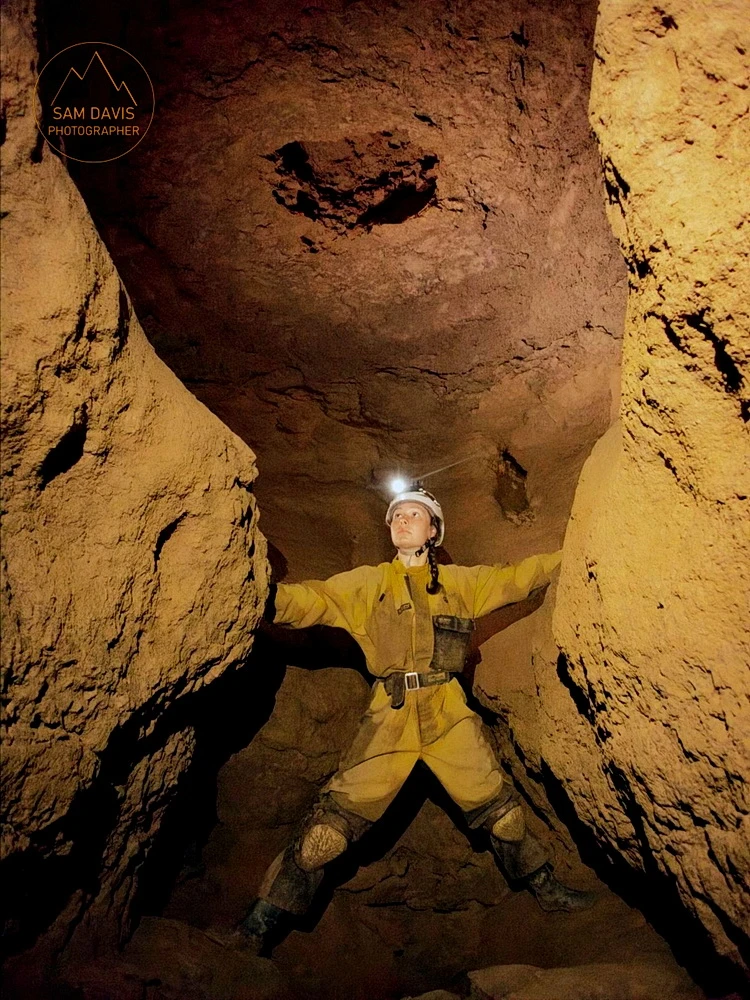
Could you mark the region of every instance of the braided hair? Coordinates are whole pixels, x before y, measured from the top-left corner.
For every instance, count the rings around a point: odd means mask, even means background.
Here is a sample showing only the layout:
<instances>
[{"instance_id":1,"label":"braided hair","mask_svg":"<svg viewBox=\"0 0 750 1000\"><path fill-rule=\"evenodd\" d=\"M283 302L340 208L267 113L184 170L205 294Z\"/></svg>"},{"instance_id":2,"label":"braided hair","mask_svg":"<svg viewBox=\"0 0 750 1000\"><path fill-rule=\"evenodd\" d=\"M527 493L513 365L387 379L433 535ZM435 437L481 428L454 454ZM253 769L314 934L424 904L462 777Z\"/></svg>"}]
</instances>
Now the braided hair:
<instances>
[{"instance_id":1,"label":"braided hair","mask_svg":"<svg viewBox=\"0 0 750 1000\"><path fill-rule=\"evenodd\" d=\"M434 537L427 540L428 560L430 571L430 581L427 585L426 589L428 593L432 595L437 594L440 588L437 559L435 551L436 547L435 539ZM431 516L431 523L439 532L439 526L435 518Z\"/></svg>"}]
</instances>

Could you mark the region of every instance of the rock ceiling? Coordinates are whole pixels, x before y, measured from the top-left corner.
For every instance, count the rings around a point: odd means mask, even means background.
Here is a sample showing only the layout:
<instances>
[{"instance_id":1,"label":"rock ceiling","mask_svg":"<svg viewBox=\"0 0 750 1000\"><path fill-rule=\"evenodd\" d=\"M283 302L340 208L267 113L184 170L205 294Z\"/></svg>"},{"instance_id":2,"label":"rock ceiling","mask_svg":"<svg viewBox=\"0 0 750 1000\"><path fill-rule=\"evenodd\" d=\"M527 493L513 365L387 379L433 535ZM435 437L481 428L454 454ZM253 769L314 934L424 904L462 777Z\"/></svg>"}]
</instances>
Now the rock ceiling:
<instances>
[{"instance_id":1,"label":"rock ceiling","mask_svg":"<svg viewBox=\"0 0 750 1000\"><path fill-rule=\"evenodd\" d=\"M220 9L187 7L171 20L148 23L153 12L129 23L126 43L143 53L156 82L158 114L140 153L109 167L79 167L75 174L154 346L187 385L258 453L264 529L298 576L321 575L388 555L380 530L383 478L397 469L417 474L474 454L477 460L432 482L449 509L448 551L460 561L504 558L559 540L582 458L610 421L626 289L625 269L604 217L602 189L586 112L595 4L411 3L397 5L339 4L322 9L284 4L249 13L245 4L226 3ZM529 516L519 524L511 496L518 473L521 469ZM316 521L317 550L310 548L309 520Z\"/></svg>"}]
</instances>

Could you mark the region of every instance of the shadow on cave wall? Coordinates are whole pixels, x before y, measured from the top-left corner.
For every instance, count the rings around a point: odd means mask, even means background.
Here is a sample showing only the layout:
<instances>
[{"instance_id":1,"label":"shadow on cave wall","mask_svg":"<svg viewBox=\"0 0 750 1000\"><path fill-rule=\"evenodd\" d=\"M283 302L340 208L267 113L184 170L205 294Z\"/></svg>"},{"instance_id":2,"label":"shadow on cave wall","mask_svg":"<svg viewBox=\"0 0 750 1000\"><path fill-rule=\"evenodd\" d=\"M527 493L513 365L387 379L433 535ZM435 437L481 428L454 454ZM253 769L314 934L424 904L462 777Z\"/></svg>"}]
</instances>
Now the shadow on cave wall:
<instances>
[{"instance_id":1,"label":"shadow on cave wall","mask_svg":"<svg viewBox=\"0 0 750 1000\"><path fill-rule=\"evenodd\" d=\"M264 624L258 631L252 652L246 663L206 687L176 700L167 709L157 700L145 705L114 733L101 757L97 780L80 795L65 818L47 828L41 841L23 854L6 858L0 865L2 885L2 959L25 950L46 931L80 891L90 900L96 895L106 847L117 820L120 804L119 791L139 762L163 746L172 734L192 726L197 739L193 761L181 781L152 849L138 875L138 888L132 915L135 924L143 913L162 910L181 868L194 862L217 820L216 807L217 775L230 756L247 746L270 717L287 664L305 667L342 666L366 673L362 654L355 642L342 630L319 627L297 633ZM53 854L54 845L62 841L72 845L65 857Z\"/></svg>"},{"instance_id":2,"label":"shadow on cave wall","mask_svg":"<svg viewBox=\"0 0 750 1000\"><path fill-rule=\"evenodd\" d=\"M718 954L703 925L683 905L675 885L660 870L649 845L645 830L643 812L632 793L627 777L611 764L609 772L625 813L629 818L638 838L637 848L643 860L644 871L637 871L625 861L624 854L632 844L622 844L623 853L601 846L590 826L580 820L561 780L552 771L542 758L539 770L529 761L506 722L494 718L532 783L541 785L555 815L566 826L585 864L592 868L599 879L630 906L640 911L649 923L669 944L677 960L710 998L721 997L732 1000L747 996L750 985L730 959ZM580 713L592 726L596 721L586 694L572 681L566 657L560 652L557 664L557 673ZM733 941L744 961L750 963L750 938L740 927L729 923L724 914L716 913L727 935ZM534 808L528 796L524 796L528 805Z\"/></svg>"},{"instance_id":3,"label":"shadow on cave wall","mask_svg":"<svg viewBox=\"0 0 750 1000\"><path fill-rule=\"evenodd\" d=\"M272 714L277 693L282 684L287 666L315 669L338 667L355 670L368 678L363 654L354 640L343 630L321 626L295 631L263 623L256 635L252 653L241 669L219 679L191 699L189 724L195 728L197 744L193 762L182 783L179 796L167 816L141 873L134 911L136 919L147 913L158 913L163 910L179 876L187 877L200 871L201 852L217 822L217 786L219 772L229 758L247 747Z\"/></svg>"}]
</instances>

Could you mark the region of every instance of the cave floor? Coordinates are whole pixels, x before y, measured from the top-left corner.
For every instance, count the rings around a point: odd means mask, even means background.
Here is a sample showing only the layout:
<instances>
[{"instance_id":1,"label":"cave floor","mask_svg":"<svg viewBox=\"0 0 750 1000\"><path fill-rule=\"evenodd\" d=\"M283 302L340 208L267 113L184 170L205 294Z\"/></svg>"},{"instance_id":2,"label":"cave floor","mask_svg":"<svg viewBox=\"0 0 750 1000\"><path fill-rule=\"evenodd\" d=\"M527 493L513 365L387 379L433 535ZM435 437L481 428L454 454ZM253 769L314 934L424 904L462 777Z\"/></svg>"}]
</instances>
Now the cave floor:
<instances>
[{"instance_id":1,"label":"cave floor","mask_svg":"<svg viewBox=\"0 0 750 1000\"><path fill-rule=\"evenodd\" d=\"M258 959L219 945L199 928L180 920L153 916L145 918L119 959L102 961L76 973L74 979L85 1000L285 1000L302 997L308 1000L395 1000L441 989L457 995L487 996L470 983L467 972L492 966L526 965L544 969L581 968L581 986L570 985L569 1000L597 995L603 999L703 1000L704 995L676 961L663 939L649 925L641 914L601 885L593 909L575 914L543 913L527 893L511 893L497 908L471 903L466 910L444 913L401 906L377 907L377 915L345 887L336 891L330 905L312 929L293 931L274 951L272 959ZM592 965L602 968L602 992L586 992L585 979ZM609 976L623 974L622 993L616 996L604 986L605 965ZM525 998L526 992L513 992L512 997Z\"/></svg>"}]
</instances>

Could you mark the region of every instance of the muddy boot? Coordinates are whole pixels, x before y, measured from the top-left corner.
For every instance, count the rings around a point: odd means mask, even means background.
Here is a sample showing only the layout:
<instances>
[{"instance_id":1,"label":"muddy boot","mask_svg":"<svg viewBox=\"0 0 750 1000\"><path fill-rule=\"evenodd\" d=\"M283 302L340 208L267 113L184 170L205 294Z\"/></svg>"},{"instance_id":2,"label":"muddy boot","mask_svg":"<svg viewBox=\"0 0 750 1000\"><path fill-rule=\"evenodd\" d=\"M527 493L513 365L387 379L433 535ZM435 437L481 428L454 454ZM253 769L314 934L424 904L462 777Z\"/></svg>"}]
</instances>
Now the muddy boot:
<instances>
[{"instance_id":1,"label":"muddy boot","mask_svg":"<svg viewBox=\"0 0 750 1000\"><path fill-rule=\"evenodd\" d=\"M256 955L266 956L269 952L269 946L277 930L280 930L285 918L291 916L288 912L263 899L256 899L235 931L238 946Z\"/></svg>"},{"instance_id":2,"label":"muddy boot","mask_svg":"<svg viewBox=\"0 0 750 1000\"><path fill-rule=\"evenodd\" d=\"M590 908L596 900L595 894L567 887L558 881L554 876L551 864L546 864L524 879L527 888L535 897L540 907L545 911L561 911L570 912Z\"/></svg>"},{"instance_id":3,"label":"muddy boot","mask_svg":"<svg viewBox=\"0 0 750 1000\"><path fill-rule=\"evenodd\" d=\"M246 952L261 957L267 957L269 950L269 939L274 937L274 933L283 923L283 918L290 915L285 911L262 899L256 899L241 922L235 928L211 927L203 932L209 939L225 948Z\"/></svg>"}]
</instances>

